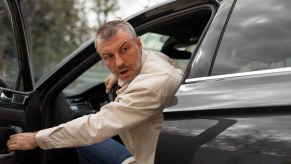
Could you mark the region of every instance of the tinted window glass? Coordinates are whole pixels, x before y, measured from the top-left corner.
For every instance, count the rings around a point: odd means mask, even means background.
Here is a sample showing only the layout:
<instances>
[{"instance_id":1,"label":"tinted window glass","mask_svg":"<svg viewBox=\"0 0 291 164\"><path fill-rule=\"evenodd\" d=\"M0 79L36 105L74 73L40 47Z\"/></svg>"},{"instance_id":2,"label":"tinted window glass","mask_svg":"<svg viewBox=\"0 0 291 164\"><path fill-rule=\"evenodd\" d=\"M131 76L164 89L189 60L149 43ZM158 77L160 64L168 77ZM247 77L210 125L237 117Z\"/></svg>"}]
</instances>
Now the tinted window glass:
<instances>
[{"instance_id":1,"label":"tinted window glass","mask_svg":"<svg viewBox=\"0 0 291 164\"><path fill-rule=\"evenodd\" d=\"M0 78L9 84L10 88L14 88L15 86L16 81L19 68L18 66L17 53L15 42L14 34L13 32L11 20L7 5L4 1L0 1Z\"/></svg>"},{"instance_id":2,"label":"tinted window glass","mask_svg":"<svg viewBox=\"0 0 291 164\"><path fill-rule=\"evenodd\" d=\"M214 65L212 72L212 75L235 73L260 70L279 68L291 66L291 54L290 50L291 42L291 9L290 11L291 4L289 0L267 0L259 5L253 5L259 3L253 0L238 0L225 31Z\"/></svg>"},{"instance_id":3,"label":"tinted window glass","mask_svg":"<svg viewBox=\"0 0 291 164\"><path fill-rule=\"evenodd\" d=\"M88 86L92 86L101 83L103 83L107 77L110 73L109 69L106 66L102 60L101 60L88 70L85 72L73 82L68 86L65 88L65 92L68 93L73 93L77 87L79 89L82 88L87 88Z\"/></svg>"},{"instance_id":4,"label":"tinted window glass","mask_svg":"<svg viewBox=\"0 0 291 164\"><path fill-rule=\"evenodd\" d=\"M141 36L141 39L143 47L145 50L160 51L162 51L163 48L170 37L166 35L164 35L153 33L146 33ZM189 58L185 59L174 58L170 55L174 55L172 54L163 52L167 55L171 57L175 61L178 66L184 70L185 70L189 61L190 56L196 46L196 44L188 44L177 48L175 47L177 51L184 51L189 53Z\"/></svg>"}]
</instances>

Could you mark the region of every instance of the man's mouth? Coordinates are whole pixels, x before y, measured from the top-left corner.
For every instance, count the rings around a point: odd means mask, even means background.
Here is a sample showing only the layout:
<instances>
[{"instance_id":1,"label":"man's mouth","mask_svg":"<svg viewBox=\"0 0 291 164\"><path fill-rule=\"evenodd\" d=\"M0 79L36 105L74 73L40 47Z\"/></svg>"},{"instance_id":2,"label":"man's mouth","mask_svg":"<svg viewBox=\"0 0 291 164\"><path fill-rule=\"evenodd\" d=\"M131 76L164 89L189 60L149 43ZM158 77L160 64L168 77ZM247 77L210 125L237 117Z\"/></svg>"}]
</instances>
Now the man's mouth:
<instances>
[{"instance_id":1,"label":"man's mouth","mask_svg":"<svg viewBox=\"0 0 291 164\"><path fill-rule=\"evenodd\" d=\"M125 70L119 71L119 75L124 78L128 76L129 76L129 69L127 69Z\"/></svg>"}]
</instances>

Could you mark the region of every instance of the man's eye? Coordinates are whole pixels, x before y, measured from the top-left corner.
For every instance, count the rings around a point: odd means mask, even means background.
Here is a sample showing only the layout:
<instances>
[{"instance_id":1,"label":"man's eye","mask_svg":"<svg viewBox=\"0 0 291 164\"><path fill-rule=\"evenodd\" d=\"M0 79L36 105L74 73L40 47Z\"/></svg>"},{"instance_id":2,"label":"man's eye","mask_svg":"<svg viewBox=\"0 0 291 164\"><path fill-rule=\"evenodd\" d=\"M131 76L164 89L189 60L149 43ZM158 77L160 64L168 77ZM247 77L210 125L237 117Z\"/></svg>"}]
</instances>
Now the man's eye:
<instances>
[{"instance_id":1,"label":"man's eye","mask_svg":"<svg viewBox=\"0 0 291 164\"><path fill-rule=\"evenodd\" d=\"M121 50L122 53L126 52L128 48L127 47L123 47Z\"/></svg>"},{"instance_id":2,"label":"man's eye","mask_svg":"<svg viewBox=\"0 0 291 164\"><path fill-rule=\"evenodd\" d=\"M113 55L105 55L103 56L104 60L109 60L113 58Z\"/></svg>"}]
</instances>

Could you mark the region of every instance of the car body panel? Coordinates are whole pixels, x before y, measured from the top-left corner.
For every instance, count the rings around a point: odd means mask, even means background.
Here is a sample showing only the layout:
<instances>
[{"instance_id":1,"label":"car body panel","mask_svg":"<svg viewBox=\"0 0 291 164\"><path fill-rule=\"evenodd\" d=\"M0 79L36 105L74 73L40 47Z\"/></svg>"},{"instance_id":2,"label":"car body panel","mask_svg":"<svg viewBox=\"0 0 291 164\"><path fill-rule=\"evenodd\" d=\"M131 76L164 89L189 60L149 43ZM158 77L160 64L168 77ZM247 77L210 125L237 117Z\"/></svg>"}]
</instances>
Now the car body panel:
<instances>
[{"instance_id":1,"label":"car body panel","mask_svg":"<svg viewBox=\"0 0 291 164\"><path fill-rule=\"evenodd\" d=\"M177 113L178 117L175 117L172 113L171 119L166 121L163 128L163 132L160 136L159 144L157 150L156 163L194 163L209 164L213 163L230 164L238 162L247 164L258 163L288 163L290 159L290 131L286 130L290 125L290 117L281 111L276 114L267 112L261 113L254 111L243 112L237 113L229 111L219 114L211 111L202 113L196 112L188 112L183 115Z\"/></svg>"},{"instance_id":2,"label":"car body panel","mask_svg":"<svg viewBox=\"0 0 291 164\"><path fill-rule=\"evenodd\" d=\"M173 13L178 12L187 8L194 6L210 3L211 1L212 0L201 0L197 1L189 0L176 0L178 1L172 0L168 0L170 1L166 1L155 6L153 6L149 8L135 14L125 19L133 25L134 27L139 26L152 20L153 19L157 18ZM214 3L218 3L214 1L213 1L211 2Z\"/></svg>"},{"instance_id":3,"label":"car body panel","mask_svg":"<svg viewBox=\"0 0 291 164\"><path fill-rule=\"evenodd\" d=\"M200 48L195 51L197 52L192 52L196 55L192 55L191 61L192 61L185 73L185 79L188 78L196 78L201 77L208 76L211 70L210 70L212 63L214 55L215 54L222 35L224 30L232 11L235 1L233 0L226 0L219 4L219 8L213 20L210 25L209 29L207 30L207 34L203 40L201 40Z\"/></svg>"},{"instance_id":4,"label":"car body panel","mask_svg":"<svg viewBox=\"0 0 291 164\"><path fill-rule=\"evenodd\" d=\"M229 6L229 9L219 7L217 13L224 13L215 17L193 59L191 71L187 72L185 80L179 89L172 103L165 109L164 114L165 121L158 142L155 163L189 163L210 164L214 163L225 164L239 163L243 164L268 163L272 164L283 163L290 163L291 159L290 146L291 106L290 74L291 69L288 61L278 67L271 67L243 72L230 72L216 73L215 62L226 65L241 66L233 63L226 57L220 61L215 60L222 55L231 54L231 50L237 48L241 50L238 54L246 55L250 54L254 56L244 57L257 62L257 54L265 62L269 62L269 59L281 61L282 57L290 56L288 51L289 39L289 26L291 22L286 16L290 10L284 8L290 5L290 1L269 1L259 7L255 6L261 1L248 1L238 0L233 2L233 6L222 2L221 6ZM222 19L223 14L224 21L220 26L221 30L216 31L211 28L218 25L216 19ZM215 43L209 40L214 34Z\"/></svg>"},{"instance_id":5,"label":"car body panel","mask_svg":"<svg viewBox=\"0 0 291 164\"><path fill-rule=\"evenodd\" d=\"M241 74L234 74L236 75L227 77L223 76L212 76L212 78L198 78L190 84L185 84L181 85L173 102L174 105L165 109L165 112L181 111L210 110L214 110L238 108L270 107L275 106L287 106L291 105L290 97L291 95L290 83L291 77L291 71L290 67L285 69L278 69L273 72L269 71L260 71L248 75L238 76Z\"/></svg>"}]
</instances>

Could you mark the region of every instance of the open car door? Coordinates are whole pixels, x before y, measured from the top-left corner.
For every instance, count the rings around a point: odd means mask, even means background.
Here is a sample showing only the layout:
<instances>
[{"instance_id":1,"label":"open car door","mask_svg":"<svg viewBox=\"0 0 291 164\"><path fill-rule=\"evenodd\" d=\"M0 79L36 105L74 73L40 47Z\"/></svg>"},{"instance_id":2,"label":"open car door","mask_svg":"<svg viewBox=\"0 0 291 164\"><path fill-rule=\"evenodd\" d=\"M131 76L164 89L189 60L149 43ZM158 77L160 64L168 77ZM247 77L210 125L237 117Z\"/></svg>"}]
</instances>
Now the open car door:
<instances>
[{"instance_id":1,"label":"open car door","mask_svg":"<svg viewBox=\"0 0 291 164\"><path fill-rule=\"evenodd\" d=\"M0 0L0 163L10 164L17 163L15 156L16 156L15 152L8 152L6 145L7 140L11 134L19 132L30 127L32 131L34 126L28 126L26 123L27 118L26 113L30 111L33 107L38 107L39 105L35 104L31 106L30 100L33 99L33 83L29 61L29 54L25 24L22 13L22 1L18 0ZM33 119L31 123L33 124Z\"/></svg>"}]
</instances>

